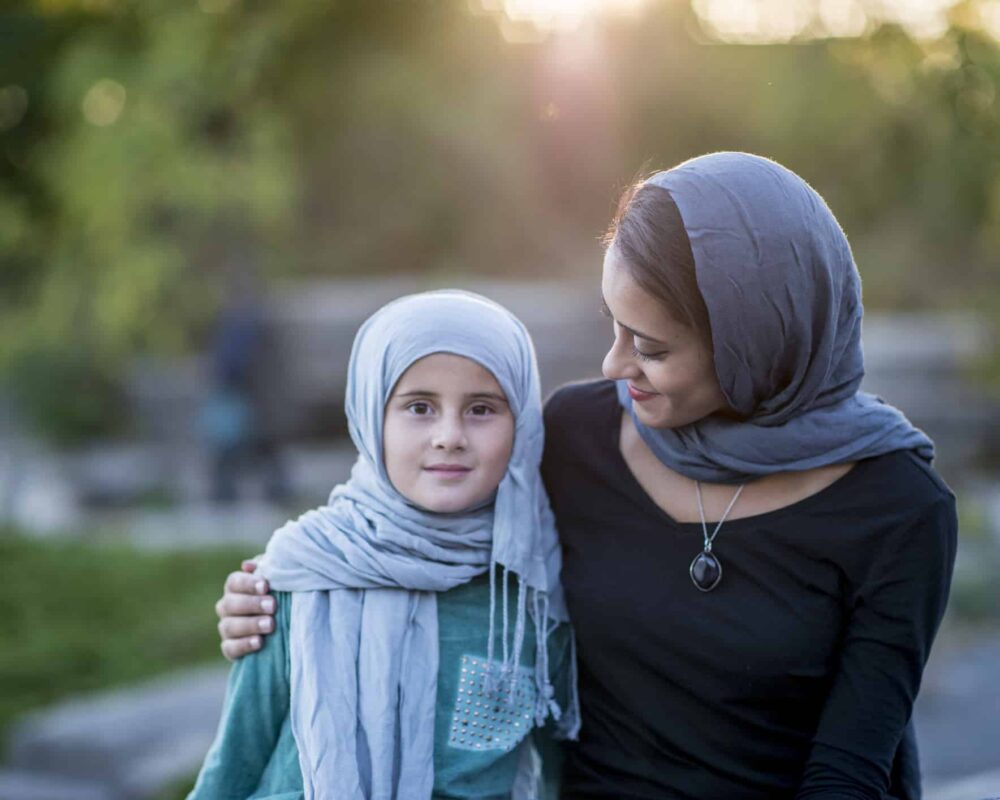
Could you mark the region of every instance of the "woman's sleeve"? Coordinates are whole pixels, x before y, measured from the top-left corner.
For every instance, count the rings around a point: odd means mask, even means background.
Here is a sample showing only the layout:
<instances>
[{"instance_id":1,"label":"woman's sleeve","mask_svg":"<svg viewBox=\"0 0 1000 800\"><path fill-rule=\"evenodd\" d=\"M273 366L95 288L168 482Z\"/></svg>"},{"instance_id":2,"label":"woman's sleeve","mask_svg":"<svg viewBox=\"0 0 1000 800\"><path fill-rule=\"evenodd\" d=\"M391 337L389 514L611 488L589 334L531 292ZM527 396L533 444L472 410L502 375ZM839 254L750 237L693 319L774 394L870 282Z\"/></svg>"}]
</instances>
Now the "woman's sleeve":
<instances>
[{"instance_id":1,"label":"woman's sleeve","mask_svg":"<svg viewBox=\"0 0 1000 800\"><path fill-rule=\"evenodd\" d=\"M562 713L565 714L573 701L575 690L573 683L575 672L572 663L573 654L571 625L561 624L551 633L549 642L550 678L554 692L554 697ZM560 738L560 724L550 716L543 727L534 729L532 733L534 745L541 759L542 775L542 800L556 800L559 796L559 786L564 756L564 743Z\"/></svg>"},{"instance_id":2,"label":"woman's sleeve","mask_svg":"<svg viewBox=\"0 0 1000 800\"><path fill-rule=\"evenodd\" d=\"M286 593L276 593L276 634L265 638L261 649L236 661L231 668L224 705L217 734L188 800L244 800L255 791L275 749L289 706L288 618L291 597Z\"/></svg>"},{"instance_id":3,"label":"woman's sleeve","mask_svg":"<svg viewBox=\"0 0 1000 800\"><path fill-rule=\"evenodd\" d=\"M914 516L910 523L887 535L882 551L873 553L869 568L853 592L851 614L841 647L839 662L796 796L797 800L881 800L889 788L893 760L908 725L924 667L947 602L956 549L957 527L954 498L942 492L936 500Z\"/></svg>"}]
</instances>

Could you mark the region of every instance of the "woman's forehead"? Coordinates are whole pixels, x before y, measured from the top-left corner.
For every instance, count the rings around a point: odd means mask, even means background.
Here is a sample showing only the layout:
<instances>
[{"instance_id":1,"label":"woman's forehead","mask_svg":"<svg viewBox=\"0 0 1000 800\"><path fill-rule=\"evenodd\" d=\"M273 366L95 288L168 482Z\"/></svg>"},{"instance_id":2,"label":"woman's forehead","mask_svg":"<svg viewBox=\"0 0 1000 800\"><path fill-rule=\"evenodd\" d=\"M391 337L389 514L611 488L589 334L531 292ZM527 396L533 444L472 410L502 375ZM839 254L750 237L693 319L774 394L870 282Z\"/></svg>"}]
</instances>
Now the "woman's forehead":
<instances>
[{"instance_id":1,"label":"woman's forehead","mask_svg":"<svg viewBox=\"0 0 1000 800\"><path fill-rule=\"evenodd\" d=\"M688 339L697 335L688 324L673 317L663 303L639 284L632 275L627 263L612 247L606 252L602 273L602 300L608 313L621 325L642 338L665 343Z\"/></svg>"}]
</instances>

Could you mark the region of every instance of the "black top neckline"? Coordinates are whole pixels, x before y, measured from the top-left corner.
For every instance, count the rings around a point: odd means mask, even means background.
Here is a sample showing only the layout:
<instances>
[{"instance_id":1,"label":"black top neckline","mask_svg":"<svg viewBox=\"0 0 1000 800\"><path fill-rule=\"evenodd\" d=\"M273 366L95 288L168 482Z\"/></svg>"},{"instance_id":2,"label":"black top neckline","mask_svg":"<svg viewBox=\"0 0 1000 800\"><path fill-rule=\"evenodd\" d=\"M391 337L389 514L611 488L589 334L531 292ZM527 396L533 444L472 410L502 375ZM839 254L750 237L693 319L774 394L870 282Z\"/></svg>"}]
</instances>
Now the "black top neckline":
<instances>
[{"instance_id":1,"label":"black top neckline","mask_svg":"<svg viewBox=\"0 0 1000 800\"><path fill-rule=\"evenodd\" d=\"M724 527L729 531L745 528L753 528L787 516L807 512L815 505L827 505L831 495L835 495L853 479L860 476L872 459L863 459L858 461L852 469L815 493L782 507L750 516L727 519ZM628 490L634 499L668 526L681 530L701 530L703 524L699 521L683 522L675 519L657 504L641 485L625 459L620 449L621 421L625 410L619 405L615 394L615 402L611 409L610 433L612 450L615 460L614 468L623 472ZM718 525L718 519L706 519L706 525Z\"/></svg>"}]
</instances>

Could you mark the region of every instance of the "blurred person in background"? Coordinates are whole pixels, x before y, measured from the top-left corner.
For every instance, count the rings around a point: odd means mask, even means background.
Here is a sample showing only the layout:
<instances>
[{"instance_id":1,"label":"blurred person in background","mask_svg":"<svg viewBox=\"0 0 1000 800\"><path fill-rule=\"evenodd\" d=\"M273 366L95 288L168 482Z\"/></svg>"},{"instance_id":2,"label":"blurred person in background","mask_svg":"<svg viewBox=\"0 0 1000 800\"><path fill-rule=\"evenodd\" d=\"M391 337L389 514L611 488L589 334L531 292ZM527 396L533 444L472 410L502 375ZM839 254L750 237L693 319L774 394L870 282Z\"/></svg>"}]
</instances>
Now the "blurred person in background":
<instances>
[{"instance_id":1,"label":"blurred person in background","mask_svg":"<svg viewBox=\"0 0 1000 800\"><path fill-rule=\"evenodd\" d=\"M567 604L577 633L582 722L580 740L567 748L561 791L563 798L630 798L912 800L920 797L920 771L910 716L928 654L947 602L958 534L954 496L932 468L933 444L897 410L859 389L863 373L860 280L846 237L822 198L794 173L767 159L740 153L716 153L689 161L636 184L624 195L607 240L601 290L615 336L602 368L606 379L564 386L546 403L543 475L558 520ZM218 607L224 654L234 659L261 646L260 630L270 630L268 586L249 561L229 577Z\"/></svg>"},{"instance_id":2,"label":"blurred person in background","mask_svg":"<svg viewBox=\"0 0 1000 800\"><path fill-rule=\"evenodd\" d=\"M261 362L265 351L265 329L255 266L250 258L232 258L226 263L224 300L208 347L212 388L201 414L200 429L211 458L211 497L217 503L230 503L238 500L241 478L256 470L261 474L266 498L277 503L288 498L288 487L263 398Z\"/></svg>"}]
</instances>

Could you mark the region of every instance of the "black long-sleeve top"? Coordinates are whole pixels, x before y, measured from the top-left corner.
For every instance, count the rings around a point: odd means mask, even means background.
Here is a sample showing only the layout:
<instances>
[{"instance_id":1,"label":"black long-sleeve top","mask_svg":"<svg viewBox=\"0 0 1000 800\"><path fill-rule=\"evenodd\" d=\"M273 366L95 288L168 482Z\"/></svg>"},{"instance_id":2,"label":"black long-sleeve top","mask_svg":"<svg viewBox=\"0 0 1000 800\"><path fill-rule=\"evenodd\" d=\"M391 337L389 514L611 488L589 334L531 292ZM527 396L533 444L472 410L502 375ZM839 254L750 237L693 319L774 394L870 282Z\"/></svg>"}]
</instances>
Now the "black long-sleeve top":
<instances>
[{"instance_id":1,"label":"black long-sleeve top","mask_svg":"<svg viewBox=\"0 0 1000 800\"><path fill-rule=\"evenodd\" d=\"M688 575L689 564L702 548L701 523L675 523L640 487L618 451L621 411L610 380L565 386L547 402L543 474L557 518L564 554L563 581L577 636L583 726L580 740L567 754L562 798L690 798L694 800L875 800L888 796L912 800L919 797L919 777L909 720L926 659L946 604L955 553L957 527L954 496L933 470L910 452L900 451L862 461L829 487L784 509L724 523L712 549L723 565L722 582L710 593L699 592Z\"/></svg>"}]
</instances>

